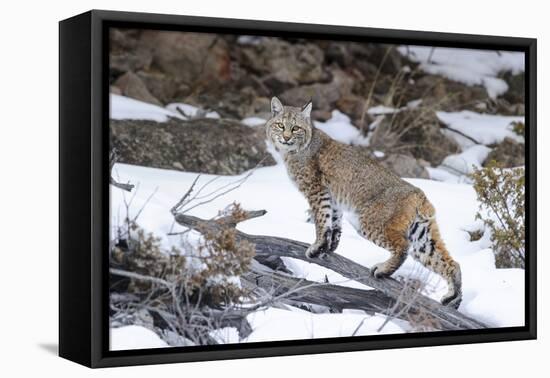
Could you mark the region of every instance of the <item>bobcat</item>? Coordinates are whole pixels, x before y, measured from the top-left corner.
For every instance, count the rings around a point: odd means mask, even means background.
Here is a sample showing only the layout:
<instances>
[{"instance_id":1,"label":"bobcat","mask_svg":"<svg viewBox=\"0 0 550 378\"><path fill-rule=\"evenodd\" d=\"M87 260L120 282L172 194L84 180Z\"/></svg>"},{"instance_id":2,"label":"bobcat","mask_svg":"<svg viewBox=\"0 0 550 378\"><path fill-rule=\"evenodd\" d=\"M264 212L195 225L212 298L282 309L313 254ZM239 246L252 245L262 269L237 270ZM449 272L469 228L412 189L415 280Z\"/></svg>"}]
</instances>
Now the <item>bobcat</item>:
<instances>
[{"instance_id":1,"label":"bobcat","mask_svg":"<svg viewBox=\"0 0 550 378\"><path fill-rule=\"evenodd\" d=\"M462 299L460 266L450 255L441 238L435 218L435 210L421 190L405 181L367 156L360 149L335 141L322 131L313 126L310 116L312 108L311 101L302 108L283 106L278 98L273 97L271 103L272 116L266 123L266 136L282 156L289 175L309 203L316 230L316 240L306 251L307 257L313 258L334 252L339 244L343 211L351 213L350 221L361 236L390 251L391 255L386 261L376 264L371 270L376 278L388 276L394 273L406 259L407 253L431 270L443 277L448 282L448 291L441 300L442 304L458 308Z\"/></svg>"}]
</instances>

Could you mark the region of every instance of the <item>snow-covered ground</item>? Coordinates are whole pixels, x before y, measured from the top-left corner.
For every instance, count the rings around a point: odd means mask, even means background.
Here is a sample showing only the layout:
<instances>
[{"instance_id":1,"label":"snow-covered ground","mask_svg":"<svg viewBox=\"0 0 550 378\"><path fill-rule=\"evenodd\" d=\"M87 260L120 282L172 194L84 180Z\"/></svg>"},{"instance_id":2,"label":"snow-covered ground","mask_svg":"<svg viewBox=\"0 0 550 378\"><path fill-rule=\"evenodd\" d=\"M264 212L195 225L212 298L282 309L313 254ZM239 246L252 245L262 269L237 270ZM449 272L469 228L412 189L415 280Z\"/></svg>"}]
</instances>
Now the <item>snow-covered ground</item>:
<instances>
[{"instance_id":1,"label":"snow-covered ground","mask_svg":"<svg viewBox=\"0 0 550 378\"><path fill-rule=\"evenodd\" d=\"M495 98L508 90L508 84L498 76L501 72L509 71L515 74L524 71L525 63L525 54L521 52L498 51L423 46L399 46L398 51L413 61L420 63L420 68L427 73L443 76L455 81L461 82L468 85L481 85L485 87L490 97Z\"/></svg>"},{"instance_id":2,"label":"snow-covered ground","mask_svg":"<svg viewBox=\"0 0 550 378\"><path fill-rule=\"evenodd\" d=\"M460 311L495 327L518 326L524 323L524 272L520 269L496 269L488 237L471 243L468 231L481 229L481 224L474 219L478 206L472 185L443 183L432 180L412 179L408 181L422 189L436 208L442 235L452 255L462 265L464 298ZM306 221L307 202L288 178L284 166L278 165L256 170L244 185L227 195L192 210L190 214L205 218L211 218L233 201L237 201L246 209L266 209L267 215L238 224L238 228L246 233L279 236L311 243L314 238L314 226ZM197 174L118 164L115 171L120 180L139 184L131 208L138 211L152 193L156 192L140 215L138 223L147 230L161 237L164 246L179 245L181 236L168 236L166 234L183 229L175 224L169 210L189 187ZM305 322L313 329L324 329L323 335L331 334L337 336L350 335L359 323L369 316L353 314L314 314L290 307L288 311L273 309L262 315L251 315L250 320L253 326L257 325L248 341L261 339L260 334L269 339L287 339L289 330L282 333L277 325L284 323L293 328ZM337 253L368 267L387 258L388 252L359 236L348 221L344 219L342 239ZM364 285L348 280L342 276L312 263L286 258L285 263L295 276L322 283L326 275L331 283L366 289ZM429 282L426 294L438 300L445 292L446 283L409 257L395 275L428 278ZM115 227L125 213L124 197L128 201L133 195L112 187L111 192L112 223ZM216 181L215 187L221 187L243 176L223 176ZM373 333L377 327L368 328L369 324L379 324L373 320L364 323L362 333ZM388 327L398 332L407 331L407 325L391 323ZM213 176L202 175L197 186L210 180ZM267 330L269 321L273 322L272 334ZM326 326L329 317L334 324Z\"/></svg>"},{"instance_id":3,"label":"snow-covered ground","mask_svg":"<svg viewBox=\"0 0 550 378\"><path fill-rule=\"evenodd\" d=\"M110 344L111 350L125 350L134 349L157 348L169 347L169 345L165 342L154 332L142 326L134 325L124 326L110 329Z\"/></svg>"},{"instance_id":4,"label":"snow-covered ground","mask_svg":"<svg viewBox=\"0 0 550 378\"><path fill-rule=\"evenodd\" d=\"M410 183L422 189L436 208L441 233L451 254L462 267L464 299L458 310L493 327L523 326L524 322L524 271L520 269L496 269L488 232L479 240L471 242L469 232L481 229L483 224L474 218L479 207L474 189L460 172L469 173L473 166L479 166L491 150L485 145L499 142L506 137L520 138L512 132L510 123L524 118L480 114L468 111L436 113L443 123L477 140L479 144L450 131L448 135L457 140L463 151L447 157L440 167L428 169L431 179L407 179ZM314 225L307 222L307 202L289 179L280 158L277 165L258 169L240 187L228 194L192 210L190 214L209 219L235 201L250 210L266 209L267 215L238 224L238 228L246 233L278 236L310 243L314 238ZM212 337L221 342L230 343L411 332L411 325L401 320L390 321L381 328L385 318L382 314L368 315L361 311L346 311L341 314L313 313L291 306L256 312L247 317L254 331L245 339L240 339L235 328L226 328L212 333ZM164 247L181 244L181 236L167 234L183 230L173 220L169 210L189 188L198 174L121 164L116 164L112 173L118 181L137 184L133 194L111 187L111 227L113 231L126 215L126 203L131 202L130 210L134 215L148 201L138 219L138 225L160 237ZM523 59L516 54L465 50L457 55L455 49L436 48L428 62L429 48L410 46L408 51L400 47L401 53L409 53L422 64L425 71L441 74L470 85L485 84L490 94L499 95L504 89L496 75L505 68L515 72L523 70ZM171 117L183 119L199 114L198 108L184 104L172 104L164 108L111 94L111 119L146 119L164 123ZM345 218L340 246L336 252L368 268L386 259L389 252L360 237ZM111 350L164 347L169 345L147 328L134 325L111 329ZM322 283L326 276L331 283L367 290L366 286L315 264L284 257L285 263L295 276ZM314 124L333 138L345 143L368 144L344 114L334 111L330 120ZM429 280L424 293L437 300L446 292L446 283L409 257L395 275ZM241 176L221 176L212 185L213 189L237 181ZM262 118L250 117L242 122L251 127L263 127ZM371 109L372 114L390 113L398 110L382 107ZM197 187L214 177L203 173ZM214 111L202 115L214 118L220 117ZM190 232L190 238L199 236Z\"/></svg>"}]
</instances>

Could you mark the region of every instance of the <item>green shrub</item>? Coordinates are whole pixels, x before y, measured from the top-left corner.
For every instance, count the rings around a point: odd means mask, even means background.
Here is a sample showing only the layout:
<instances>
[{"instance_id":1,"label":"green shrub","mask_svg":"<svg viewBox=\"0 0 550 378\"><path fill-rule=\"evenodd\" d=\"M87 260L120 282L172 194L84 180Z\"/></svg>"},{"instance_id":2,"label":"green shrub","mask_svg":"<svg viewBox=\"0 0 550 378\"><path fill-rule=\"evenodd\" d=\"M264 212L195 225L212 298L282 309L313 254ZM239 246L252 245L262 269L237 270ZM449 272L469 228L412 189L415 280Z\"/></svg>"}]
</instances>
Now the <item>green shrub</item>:
<instances>
[{"instance_id":1,"label":"green shrub","mask_svg":"<svg viewBox=\"0 0 550 378\"><path fill-rule=\"evenodd\" d=\"M476 169L472 176L475 188L480 205L480 209L476 215L476 219L481 219L491 232L491 239L497 268L525 268L525 168L504 169L498 162L492 161L483 169Z\"/></svg>"}]
</instances>

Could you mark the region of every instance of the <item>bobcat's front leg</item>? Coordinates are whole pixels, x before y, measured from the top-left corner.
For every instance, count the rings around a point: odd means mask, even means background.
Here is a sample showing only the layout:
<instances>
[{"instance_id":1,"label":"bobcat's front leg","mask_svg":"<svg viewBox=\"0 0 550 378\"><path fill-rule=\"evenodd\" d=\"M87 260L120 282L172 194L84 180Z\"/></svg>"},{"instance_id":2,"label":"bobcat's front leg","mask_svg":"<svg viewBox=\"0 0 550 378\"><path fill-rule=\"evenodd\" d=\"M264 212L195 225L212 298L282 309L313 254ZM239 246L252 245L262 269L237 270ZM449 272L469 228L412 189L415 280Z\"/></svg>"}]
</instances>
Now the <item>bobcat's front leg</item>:
<instances>
[{"instance_id":1,"label":"bobcat's front leg","mask_svg":"<svg viewBox=\"0 0 550 378\"><path fill-rule=\"evenodd\" d=\"M338 247L342 231L342 222L343 212L340 206L333 200L332 203L332 231L330 247L329 252L334 252L336 249Z\"/></svg>"},{"instance_id":2,"label":"bobcat's front leg","mask_svg":"<svg viewBox=\"0 0 550 378\"><path fill-rule=\"evenodd\" d=\"M316 191L312 191L309 197L309 201L316 232L316 240L306 251L306 256L310 258L314 258L327 253L331 252L331 242L333 237L332 224L333 210L331 205L332 201L329 191L325 188L321 188Z\"/></svg>"}]
</instances>

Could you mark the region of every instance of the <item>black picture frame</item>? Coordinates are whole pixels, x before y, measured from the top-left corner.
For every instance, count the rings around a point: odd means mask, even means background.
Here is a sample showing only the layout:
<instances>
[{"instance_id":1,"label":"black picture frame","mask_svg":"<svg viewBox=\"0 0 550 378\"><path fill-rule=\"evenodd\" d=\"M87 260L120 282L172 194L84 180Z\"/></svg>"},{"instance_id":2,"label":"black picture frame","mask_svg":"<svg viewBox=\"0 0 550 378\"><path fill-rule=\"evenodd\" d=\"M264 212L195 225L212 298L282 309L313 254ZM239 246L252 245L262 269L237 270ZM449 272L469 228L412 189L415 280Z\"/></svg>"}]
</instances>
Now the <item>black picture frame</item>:
<instances>
[{"instance_id":1,"label":"black picture frame","mask_svg":"<svg viewBox=\"0 0 550 378\"><path fill-rule=\"evenodd\" d=\"M59 22L59 168L60 202L59 248L59 356L90 367L101 367L288 355L427 346L535 339L537 326L536 310L536 43L537 39L335 26L168 15L93 10ZM377 42L522 51L526 53L526 184L527 204L526 211L527 241L525 300L526 324L522 327L373 336L253 343L247 344L119 351L108 351L108 262L103 252L108 244L109 183L108 138L108 28L114 26L134 27L154 29L305 37Z\"/></svg>"}]
</instances>

